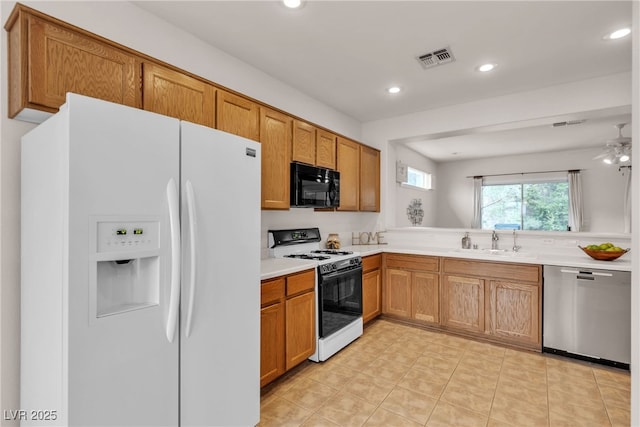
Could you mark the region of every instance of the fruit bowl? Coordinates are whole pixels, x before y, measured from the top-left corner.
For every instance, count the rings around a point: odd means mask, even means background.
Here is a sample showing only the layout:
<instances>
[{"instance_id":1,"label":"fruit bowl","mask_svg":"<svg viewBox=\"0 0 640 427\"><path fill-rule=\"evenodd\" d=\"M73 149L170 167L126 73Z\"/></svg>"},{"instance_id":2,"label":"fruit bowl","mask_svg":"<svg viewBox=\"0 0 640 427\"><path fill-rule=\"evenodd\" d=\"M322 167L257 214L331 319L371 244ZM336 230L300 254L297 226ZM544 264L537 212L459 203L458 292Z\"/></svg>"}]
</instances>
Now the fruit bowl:
<instances>
[{"instance_id":1,"label":"fruit bowl","mask_svg":"<svg viewBox=\"0 0 640 427\"><path fill-rule=\"evenodd\" d=\"M619 251L594 250L589 249L585 247L577 246L581 249L587 254L594 259L598 260L611 261L616 259L628 252L631 249L627 249Z\"/></svg>"}]
</instances>

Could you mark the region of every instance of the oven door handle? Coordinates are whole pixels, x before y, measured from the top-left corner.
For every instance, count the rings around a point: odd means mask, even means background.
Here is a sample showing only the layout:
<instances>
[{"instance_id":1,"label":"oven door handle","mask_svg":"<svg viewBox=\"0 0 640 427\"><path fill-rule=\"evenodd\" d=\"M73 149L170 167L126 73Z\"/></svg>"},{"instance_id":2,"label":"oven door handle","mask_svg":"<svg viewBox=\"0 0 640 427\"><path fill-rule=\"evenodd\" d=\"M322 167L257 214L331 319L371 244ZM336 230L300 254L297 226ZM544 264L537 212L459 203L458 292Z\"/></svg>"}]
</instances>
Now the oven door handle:
<instances>
[{"instance_id":1,"label":"oven door handle","mask_svg":"<svg viewBox=\"0 0 640 427\"><path fill-rule=\"evenodd\" d=\"M331 279L336 277L344 275L348 273L354 273L359 271L361 275L362 273L362 268L363 267L359 266L358 267L339 270L340 271L336 271L329 273L323 273L319 274L319 278L321 279L321 282L325 280Z\"/></svg>"}]
</instances>

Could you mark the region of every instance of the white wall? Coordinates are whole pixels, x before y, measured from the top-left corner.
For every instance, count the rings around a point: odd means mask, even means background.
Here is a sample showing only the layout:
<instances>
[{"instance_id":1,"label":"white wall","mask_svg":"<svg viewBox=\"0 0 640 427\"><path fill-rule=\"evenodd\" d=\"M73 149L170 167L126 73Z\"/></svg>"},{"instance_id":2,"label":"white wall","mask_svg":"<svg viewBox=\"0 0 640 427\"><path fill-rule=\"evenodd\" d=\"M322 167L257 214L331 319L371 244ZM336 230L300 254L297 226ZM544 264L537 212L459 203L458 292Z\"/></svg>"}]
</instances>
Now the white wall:
<instances>
[{"instance_id":1,"label":"white wall","mask_svg":"<svg viewBox=\"0 0 640 427\"><path fill-rule=\"evenodd\" d=\"M148 55L167 62L198 75L361 142L361 123L315 100L287 85L172 26L128 2L114 1L104 2L24 1L26 5ZM20 247L20 157L19 138L34 125L7 118L7 33L1 30L0 61L1 66L0 143L0 275L1 279L0 298L0 410L19 409L19 365L20 265L19 261ZM267 213L264 228L270 223L285 226L289 221L321 226L325 230L355 230L377 220L369 220L376 214L329 213L319 217L300 215L307 220L300 220L297 212ZM0 0L0 15L4 25L16 2ZM0 419L1 425L16 425L5 420Z\"/></svg>"},{"instance_id":2,"label":"white wall","mask_svg":"<svg viewBox=\"0 0 640 427\"><path fill-rule=\"evenodd\" d=\"M406 212L407 208L413 199L420 199L422 202L422 208L425 212L421 226L430 227L437 226L437 196L444 189L438 184L440 183L437 172L437 163L406 147L406 146L398 144L392 144L388 149L395 151L396 160L400 161L405 164L413 168L432 174L432 183L433 189L426 191L404 187L395 181L395 168L390 171L389 179L396 192L394 208L396 221L395 226L401 227L406 226L410 226L411 222L408 217ZM389 210L393 209L389 206Z\"/></svg>"},{"instance_id":3,"label":"white wall","mask_svg":"<svg viewBox=\"0 0 640 427\"><path fill-rule=\"evenodd\" d=\"M601 161L592 160L601 152L599 148L533 154L439 163L437 173L439 183L437 195L437 210L435 224L440 227L466 228L471 226L472 219L473 181L469 176L581 169L584 209L584 227L582 231L589 232L601 232L624 233L624 192L626 177L614 166L607 166Z\"/></svg>"}]
</instances>

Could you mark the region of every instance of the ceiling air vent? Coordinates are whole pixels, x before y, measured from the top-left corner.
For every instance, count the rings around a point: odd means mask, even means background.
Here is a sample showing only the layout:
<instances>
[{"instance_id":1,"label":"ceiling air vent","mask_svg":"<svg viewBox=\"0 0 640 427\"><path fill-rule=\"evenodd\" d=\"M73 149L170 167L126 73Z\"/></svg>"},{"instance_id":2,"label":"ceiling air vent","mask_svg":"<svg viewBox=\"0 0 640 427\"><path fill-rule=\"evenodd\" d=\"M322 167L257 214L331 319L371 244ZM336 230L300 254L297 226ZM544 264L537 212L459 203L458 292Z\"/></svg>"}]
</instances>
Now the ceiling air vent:
<instances>
[{"instance_id":1,"label":"ceiling air vent","mask_svg":"<svg viewBox=\"0 0 640 427\"><path fill-rule=\"evenodd\" d=\"M441 49L421 55L416 58L423 68L426 69L430 68L455 61L455 58L449 47L446 47Z\"/></svg>"}]
</instances>

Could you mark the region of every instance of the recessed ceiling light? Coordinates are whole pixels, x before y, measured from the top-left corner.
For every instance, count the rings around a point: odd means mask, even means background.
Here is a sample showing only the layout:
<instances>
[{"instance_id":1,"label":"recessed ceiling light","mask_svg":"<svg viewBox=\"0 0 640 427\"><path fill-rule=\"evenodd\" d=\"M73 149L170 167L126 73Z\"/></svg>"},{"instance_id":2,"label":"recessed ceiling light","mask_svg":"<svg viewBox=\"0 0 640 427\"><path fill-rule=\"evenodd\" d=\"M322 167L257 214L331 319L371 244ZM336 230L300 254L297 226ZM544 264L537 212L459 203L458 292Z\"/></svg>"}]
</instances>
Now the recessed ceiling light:
<instances>
[{"instance_id":1,"label":"recessed ceiling light","mask_svg":"<svg viewBox=\"0 0 640 427\"><path fill-rule=\"evenodd\" d=\"M491 71L496 68L497 64L488 63L486 64L480 65L477 69L478 71L483 72L487 72Z\"/></svg>"},{"instance_id":2,"label":"recessed ceiling light","mask_svg":"<svg viewBox=\"0 0 640 427\"><path fill-rule=\"evenodd\" d=\"M392 94L396 94L400 92L401 90L401 88L397 86L392 86L387 89L388 93Z\"/></svg>"},{"instance_id":3,"label":"recessed ceiling light","mask_svg":"<svg viewBox=\"0 0 640 427\"><path fill-rule=\"evenodd\" d=\"M293 9L298 8L301 6L302 2L301 0L283 0L283 3L286 7L291 8Z\"/></svg>"},{"instance_id":4,"label":"recessed ceiling light","mask_svg":"<svg viewBox=\"0 0 640 427\"><path fill-rule=\"evenodd\" d=\"M606 39L613 40L622 38L630 34L632 29L628 28L621 28L623 29L616 30L609 34L604 37Z\"/></svg>"}]
</instances>

